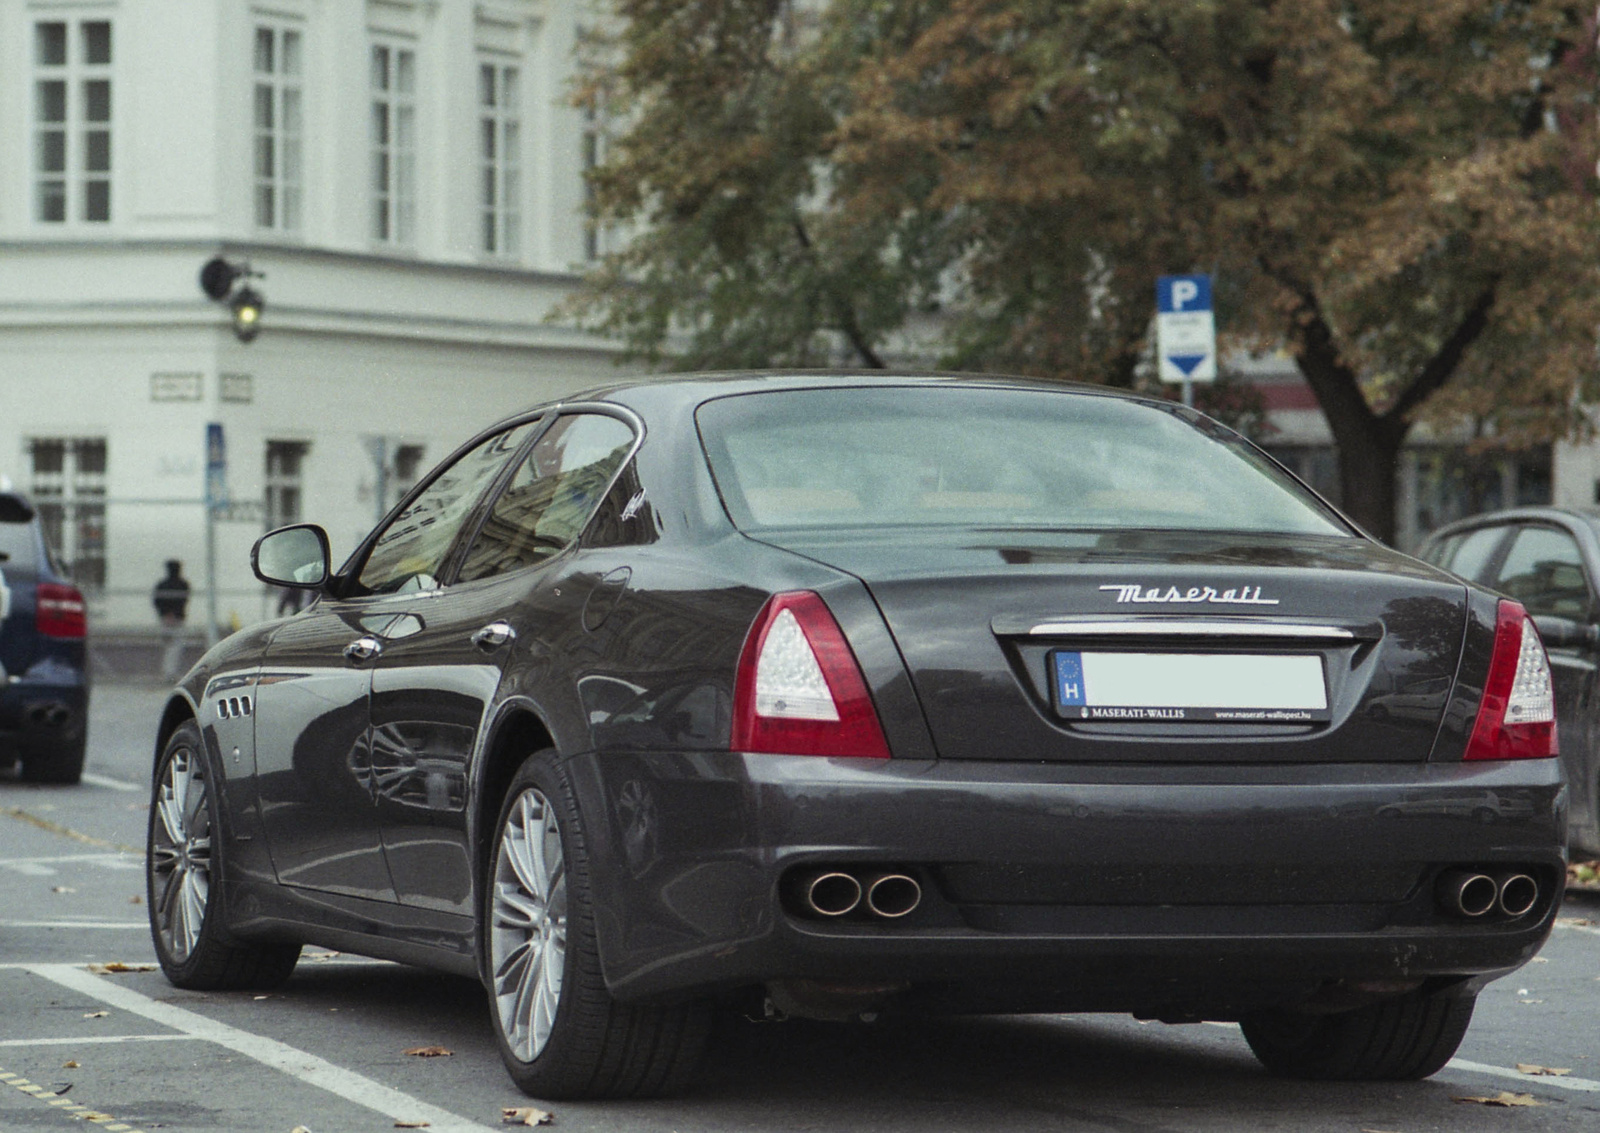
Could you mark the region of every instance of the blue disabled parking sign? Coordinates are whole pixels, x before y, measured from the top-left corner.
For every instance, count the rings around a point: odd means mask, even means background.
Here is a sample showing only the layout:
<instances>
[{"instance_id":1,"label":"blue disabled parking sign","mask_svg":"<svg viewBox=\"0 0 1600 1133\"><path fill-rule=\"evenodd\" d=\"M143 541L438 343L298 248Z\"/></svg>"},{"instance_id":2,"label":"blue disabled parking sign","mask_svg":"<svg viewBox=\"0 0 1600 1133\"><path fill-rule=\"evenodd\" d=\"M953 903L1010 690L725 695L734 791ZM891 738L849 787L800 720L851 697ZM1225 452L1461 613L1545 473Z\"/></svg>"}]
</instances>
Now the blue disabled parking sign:
<instances>
[{"instance_id":1,"label":"blue disabled parking sign","mask_svg":"<svg viewBox=\"0 0 1600 1133\"><path fill-rule=\"evenodd\" d=\"M1210 382L1216 379L1216 350L1211 278L1206 274L1160 276L1157 281L1157 328L1160 380L1171 382Z\"/></svg>"}]
</instances>

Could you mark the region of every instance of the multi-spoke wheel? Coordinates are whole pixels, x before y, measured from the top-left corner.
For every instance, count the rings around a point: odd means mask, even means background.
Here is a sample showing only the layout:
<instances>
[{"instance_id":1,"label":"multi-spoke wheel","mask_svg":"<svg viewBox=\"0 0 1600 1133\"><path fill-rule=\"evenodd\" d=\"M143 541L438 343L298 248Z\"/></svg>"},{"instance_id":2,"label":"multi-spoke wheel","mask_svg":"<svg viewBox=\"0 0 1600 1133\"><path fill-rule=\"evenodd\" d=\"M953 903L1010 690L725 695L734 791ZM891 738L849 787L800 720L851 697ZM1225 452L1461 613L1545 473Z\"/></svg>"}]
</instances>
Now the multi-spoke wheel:
<instances>
[{"instance_id":1,"label":"multi-spoke wheel","mask_svg":"<svg viewBox=\"0 0 1600 1133\"><path fill-rule=\"evenodd\" d=\"M680 1088L692 1073L703 1049L709 1022L705 1005L636 1006L617 1003L604 988L595 941L587 855L573 793L555 752L542 752L527 760L512 781L499 815L480 907L496 1038L511 1076L526 1093L545 1098L652 1096Z\"/></svg>"},{"instance_id":2,"label":"multi-spoke wheel","mask_svg":"<svg viewBox=\"0 0 1600 1133\"><path fill-rule=\"evenodd\" d=\"M518 1060L531 1063L546 1047L555 1020L566 964L567 928L567 881L559 828L549 800L536 789L528 788L515 797L503 823L493 874L490 949L495 1006L508 1047Z\"/></svg>"},{"instance_id":3,"label":"multi-spoke wheel","mask_svg":"<svg viewBox=\"0 0 1600 1133\"><path fill-rule=\"evenodd\" d=\"M176 986L199 989L262 987L278 984L288 977L298 959L300 945L275 942L255 943L234 938L227 932L222 907L220 863L226 848L220 806L197 726L189 721L175 731L158 762L148 828L146 863L148 906L155 949L165 975Z\"/></svg>"}]
</instances>

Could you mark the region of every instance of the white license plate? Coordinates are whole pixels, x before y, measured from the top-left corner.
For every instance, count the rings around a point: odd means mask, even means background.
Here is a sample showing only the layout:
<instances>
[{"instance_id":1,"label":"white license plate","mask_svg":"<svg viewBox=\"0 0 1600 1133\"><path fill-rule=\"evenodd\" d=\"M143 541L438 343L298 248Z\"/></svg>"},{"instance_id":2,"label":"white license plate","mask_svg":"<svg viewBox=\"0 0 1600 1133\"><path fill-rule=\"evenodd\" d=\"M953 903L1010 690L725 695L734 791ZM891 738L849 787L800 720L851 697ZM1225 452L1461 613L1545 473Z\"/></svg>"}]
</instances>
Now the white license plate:
<instances>
[{"instance_id":1,"label":"white license plate","mask_svg":"<svg viewBox=\"0 0 1600 1133\"><path fill-rule=\"evenodd\" d=\"M1114 721L1225 721L1245 723L1288 723L1326 721L1329 717L1324 665L1320 655L1248 654L1183 654L1057 651L1051 656L1056 708L1061 716L1072 719Z\"/></svg>"}]
</instances>

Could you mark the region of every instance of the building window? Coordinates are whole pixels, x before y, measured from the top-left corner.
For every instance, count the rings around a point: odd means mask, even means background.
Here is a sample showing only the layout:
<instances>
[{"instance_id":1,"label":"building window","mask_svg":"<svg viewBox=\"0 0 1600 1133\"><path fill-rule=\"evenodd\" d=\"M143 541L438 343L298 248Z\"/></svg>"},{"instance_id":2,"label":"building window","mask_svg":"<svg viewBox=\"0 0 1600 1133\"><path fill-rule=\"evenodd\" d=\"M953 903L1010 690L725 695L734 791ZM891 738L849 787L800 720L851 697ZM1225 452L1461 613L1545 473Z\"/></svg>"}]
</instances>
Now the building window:
<instances>
[{"instance_id":1,"label":"building window","mask_svg":"<svg viewBox=\"0 0 1600 1133\"><path fill-rule=\"evenodd\" d=\"M607 140L604 111L596 102L592 101L584 106L584 124L581 142L581 163L584 176L584 257L586 261L597 261L607 250L606 232L597 221L595 203L595 191L591 175L606 160Z\"/></svg>"},{"instance_id":2,"label":"building window","mask_svg":"<svg viewBox=\"0 0 1600 1133\"><path fill-rule=\"evenodd\" d=\"M520 251L520 150L519 72L516 66L485 62L479 68L480 115L482 248L486 253L514 258Z\"/></svg>"},{"instance_id":3,"label":"building window","mask_svg":"<svg viewBox=\"0 0 1600 1133\"><path fill-rule=\"evenodd\" d=\"M296 233L301 229L302 182L302 38L300 30L289 27L262 25L255 28L254 55L254 210L256 227Z\"/></svg>"},{"instance_id":4,"label":"building window","mask_svg":"<svg viewBox=\"0 0 1600 1133\"><path fill-rule=\"evenodd\" d=\"M375 43L371 56L372 238L378 242L408 247L415 242L416 154L416 52L408 48Z\"/></svg>"},{"instance_id":5,"label":"building window","mask_svg":"<svg viewBox=\"0 0 1600 1133\"><path fill-rule=\"evenodd\" d=\"M300 521L302 512L303 488L303 465L309 446L306 442L281 441L267 441L265 456L265 490L264 505L266 528L270 530Z\"/></svg>"},{"instance_id":6,"label":"building window","mask_svg":"<svg viewBox=\"0 0 1600 1133\"><path fill-rule=\"evenodd\" d=\"M47 542L75 583L86 590L102 591L106 583L106 548L105 544L107 445L105 438L34 438L28 444L31 460L31 492Z\"/></svg>"},{"instance_id":7,"label":"building window","mask_svg":"<svg viewBox=\"0 0 1600 1133\"><path fill-rule=\"evenodd\" d=\"M112 24L104 20L40 21L34 25L35 102L34 121L35 217L43 223L65 223L70 219L91 223L109 222L111 205L111 102Z\"/></svg>"},{"instance_id":8,"label":"building window","mask_svg":"<svg viewBox=\"0 0 1600 1133\"><path fill-rule=\"evenodd\" d=\"M417 444L401 444L394 449L393 467L388 486L390 498L386 502L385 512L399 502L416 484L423 470L424 446Z\"/></svg>"}]
</instances>

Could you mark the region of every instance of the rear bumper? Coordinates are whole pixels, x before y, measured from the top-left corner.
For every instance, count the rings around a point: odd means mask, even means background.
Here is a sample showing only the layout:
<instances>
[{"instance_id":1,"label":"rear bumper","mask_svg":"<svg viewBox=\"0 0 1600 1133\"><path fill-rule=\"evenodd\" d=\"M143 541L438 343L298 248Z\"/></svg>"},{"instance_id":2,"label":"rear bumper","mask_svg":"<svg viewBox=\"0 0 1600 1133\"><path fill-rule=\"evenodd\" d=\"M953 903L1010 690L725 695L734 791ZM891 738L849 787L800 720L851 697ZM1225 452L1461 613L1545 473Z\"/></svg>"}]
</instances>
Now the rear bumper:
<instances>
[{"instance_id":1,"label":"rear bumper","mask_svg":"<svg viewBox=\"0 0 1600 1133\"><path fill-rule=\"evenodd\" d=\"M892 986L973 1009L1126 1011L1219 1016L1326 994L1330 985L1425 979L1491 978L1527 962L1549 934L1564 881L1566 791L1557 759L1469 765L1162 766L1150 767L848 760L730 754L612 755L578 757L571 765L585 821L603 966L612 992L623 998L663 997L784 979ZM901 869L918 880L924 896L915 913L898 920L807 917L792 896L797 869ZM1433 895L1440 871L1459 866L1528 872L1539 881L1539 901L1524 917L1451 918Z\"/></svg>"},{"instance_id":2,"label":"rear bumper","mask_svg":"<svg viewBox=\"0 0 1600 1133\"><path fill-rule=\"evenodd\" d=\"M85 732L90 681L82 668L58 659L47 658L23 673L14 673L0 682L0 739L10 747L49 747L77 741Z\"/></svg>"}]
</instances>

